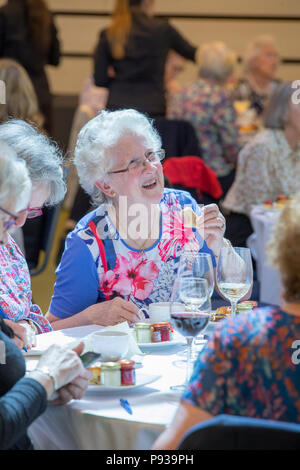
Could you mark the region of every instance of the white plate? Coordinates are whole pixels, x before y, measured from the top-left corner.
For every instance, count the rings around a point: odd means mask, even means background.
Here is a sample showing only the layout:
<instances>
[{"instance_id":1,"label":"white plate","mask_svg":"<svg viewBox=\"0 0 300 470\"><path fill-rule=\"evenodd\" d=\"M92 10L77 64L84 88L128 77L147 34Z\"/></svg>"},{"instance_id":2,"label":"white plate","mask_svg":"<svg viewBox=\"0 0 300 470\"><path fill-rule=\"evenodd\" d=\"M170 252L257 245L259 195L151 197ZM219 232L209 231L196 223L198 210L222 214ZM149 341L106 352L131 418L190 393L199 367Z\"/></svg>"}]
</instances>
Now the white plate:
<instances>
[{"instance_id":1,"label":"white plate","mask_svg":"<svg viewBox=\"0 0 300 470\"><path fill-rule=\"evenodd\" d=\"M141 350L146 349L162 349L174 346L176 345L185 344L184 338L183 340L176 339L178 340L166 341L160 342L154 343L156 342L146 343L137 343L139 347Z\"/></svg>"},{"instance_id":2,"label":"white plate","mask_svg":"<svg viewBox=\"0 0 300 470\"><path fill-rule=\"evenodd\" d=\"M88 391L107 392L118 391L122 391L122 393L125 391L134 389L145 386L154 382L160 378L162 377L159 375L141 374L137 373L139 374L136 374L136 383L135 385L127 386L115 386L93 385L88 385Z\"/></svg>"},{"instance_id":3,"label":"white plate","mask_svg":"<svg viewBox=\"0 0 300 470\"><path fill-rule=\"evenodd\" d=\"M46 349L32 348L33 349L29 349L26 353L24 350L22 351L24 356L26 357L31 356L41 356L46 350Z\"/></svg>"}]
</instances>

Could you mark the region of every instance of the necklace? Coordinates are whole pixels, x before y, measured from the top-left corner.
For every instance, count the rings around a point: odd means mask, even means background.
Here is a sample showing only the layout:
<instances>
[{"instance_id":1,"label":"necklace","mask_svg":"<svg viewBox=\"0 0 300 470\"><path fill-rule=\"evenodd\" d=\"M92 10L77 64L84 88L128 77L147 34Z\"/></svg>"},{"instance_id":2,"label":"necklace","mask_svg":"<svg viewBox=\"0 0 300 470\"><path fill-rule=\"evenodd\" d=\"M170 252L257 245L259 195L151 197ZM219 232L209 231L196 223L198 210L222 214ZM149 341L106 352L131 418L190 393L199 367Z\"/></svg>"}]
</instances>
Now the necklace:
<instances>
[{"instance_id":1,"label":"necklace","mask_svg":"<svg viewBox=\"0 0 300 470\"><path fill-rule=\"evenodd\" d=\"M122 221L119 217L117 212L114 218L112 213L110 215L121 238L127 242L130 242L131 247L138 251L142 258L142 262L145 258L145 252L147 243L152 239L151 234L155 233L153 240L157 241L158 235L152 230L157 222L160 226L160 219L156 218L160 216L160 210L159 210L152 214L151 221L151 226L147 236L141 246L137 246L136 239L130 237L128 233L128 227L125 228ZM148 248L154 245L152 244ZM158 232L159 234L159 229Z\"/></svg>"}]
</instances>

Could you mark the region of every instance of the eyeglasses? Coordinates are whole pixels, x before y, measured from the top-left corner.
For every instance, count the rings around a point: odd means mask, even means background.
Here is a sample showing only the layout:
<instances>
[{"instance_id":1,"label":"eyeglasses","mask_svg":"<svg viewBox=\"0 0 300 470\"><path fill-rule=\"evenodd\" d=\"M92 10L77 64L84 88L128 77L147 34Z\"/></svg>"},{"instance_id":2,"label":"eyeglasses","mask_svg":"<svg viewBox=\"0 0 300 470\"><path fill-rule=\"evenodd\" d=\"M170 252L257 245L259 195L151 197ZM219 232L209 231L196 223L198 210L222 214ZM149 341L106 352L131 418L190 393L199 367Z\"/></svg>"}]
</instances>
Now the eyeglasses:
<instances>
[{"instance_id":1,"label":"eyeglasses","mask_svg":"<svg viewBox=\"0 0 300 470\"><path fill-rule=\"evenodd\" d=\"M131 161L125 169L113 171L109 171L108 174L113 174L129 172L135 172L141 169L145 165L147 161L151 163L157 163L161 161L165 158L165 151L166 150L162 149L158 151L149 151L145 153L145 158L139 158Z\"/></svg>"},{"instance_id":2,"label":"eyeglasses","mask_svg":"<svg viewBox=\"0 0 300 470\"><path fill-rule=\"evenodd\" d=\"M4 229L7 230L11 227L15 225L18 218L17 216L11 213L5 209L0 206L0 210L5 213L5 214L10 216L10 219L6 222L4 224Z\"/></svg>"},{"instance_id":3,"label":"eyeglasses","mask_svg":"<svg viewBox=\"0 0 300 470\"><path fill-rule=\"evenodd\" d=\"M4 223L4 229L7 230L16 224L17 221L20 216L25 212L27 212L27 217L28 219L32 219L42 215L43 214L42 209L38 208L27 208L21 211L19 211L18 215L15 215L11 213L5 209L1 207L0 206L0 210L11 217L10 218L7 222Z\"/></svg>"},{"instance_id":4,"label":"eyeglasses","mask_svg":"<svg viewBox=\"0 0 300 470\"><path fill-rule=\"evenodd\" d=\"M28 219L32 219L40 216L44 213L43 212L41 208L28 208L27 211L27 217Z\"/></svg>"}]
</instances>

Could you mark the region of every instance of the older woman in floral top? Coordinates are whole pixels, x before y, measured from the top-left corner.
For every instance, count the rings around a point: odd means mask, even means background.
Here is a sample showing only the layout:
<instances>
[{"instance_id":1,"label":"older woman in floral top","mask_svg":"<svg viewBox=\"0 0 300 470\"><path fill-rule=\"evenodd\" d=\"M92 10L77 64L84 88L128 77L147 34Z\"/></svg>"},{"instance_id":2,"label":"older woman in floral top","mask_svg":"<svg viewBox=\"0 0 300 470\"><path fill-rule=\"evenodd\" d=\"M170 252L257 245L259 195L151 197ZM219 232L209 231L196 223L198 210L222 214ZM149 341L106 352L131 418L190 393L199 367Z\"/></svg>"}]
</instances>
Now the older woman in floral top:
<instances>
[{"instance_id":1,"label":"older woman in floral top","mask_svg":"<svg viewBox=\"0 0 300 470\"><path fill-rule=\"evenodd\" d=\"M229 188L234 176L234 170L240 148L238 128L236 124L236 115L230 95L224 88L226 82L233 72L235 63L235 55L222 42L214 42L203 45L199 57L200 64L199 73L199 79L185 86L174 96L169 105L168 118L182 119L190 122L195 128L203 158L206 164L216 172L225 194Z\"/></svg>"},{"instance_id":2,"label":"older woman in floral top","mask_svg":"<svg viewBox=\"0 0 300 470\"><path fill-rule=\"evenodd\" d=\"M88 122L79 134L75 152L75 161L82 186L92 196L98 207L81 219L72 233L68 235L64 253L58 269L54 293L47 317L54 329L58 329L87 324L110 325L124 321L137 322L139 308L154 302L169 300L182 250L203 251L211 253L214 262L224 244L224 219L215 203L207 206L202 211L187 192L165 189L161 161L164 156L160 138L146 116L132 109L112 112L104 111ZM193 209L197 220L203 224L203 236L190 224L184 224L183 210L186 205Z\"/></svg>"},{"instance_id":3,"label":"older woman in floral top","mask_svg":"<svg viewBox=\"0 0 300 470\"><path fill-rule=\"evenodd\" d=\"M300 220L300 192L286 207L281 215L269 248L269 253L272 263L280 273L283 285L281 309L272 307L259 308L253 312L241 314L236 318L222 321L217 326L215 332L197 359L189 385L181 398L181 402L174 419L170 426L158 439L154 446L155 449L176 449L186 431L199 422L207 420L218 414L226 414L281 421L300 423L300 362L299 358L300 318L300 282L299 273L300 247L299 242Z\"/></svg>"},{"instance_id":4,"label":"older woman in floral top","mask_svg":"<svg viewBox=\"0 0 300 470\"><path fill-rule=\"evenodd\" d=\"M0 139L11 147L20 159L25 161L32 184L32 190L29 205L24 200L24 207L20 208L14 225L20 227L24 225L27 217L34 217L41 214L41 207L45 204L53 205L61 201L65 193L65 186L61 164L62 160L58 148L44 135L23 120L12 120L0 125ZM24 337L32 337L32 333L36 334L51 331L51 326L38 306L32 303L32 296L29 270L23 254L10 235L7 242L0 246L0 307L3 315L7 320L12 329L18 334L17 328L20 326L31 333ZM25 346L32 346L26 342Z\"/></svg>"},{"instance_id":5,"label":"older woman in floral top","mask_svg":"<svg viewBox=\"0 0 300 470\"><path fill-rule=\"evenodd\" d=\"M227 218L227 230L226 235L232 243L241 246L245 245L247 237L252 233L252 229L249 218L251 209L254 205L263 203L267 200L275 200L277 195L282 194L287 196L292 195L300 189L300 104L294 103L291 98L294 91L290 84L282 84L277 88L272 97L265 119L266 130L260 133L242 149L239 156L237 172L234 183L228 193L223 203L223 207L230 212Z\"/></svg>"}]
</instances>

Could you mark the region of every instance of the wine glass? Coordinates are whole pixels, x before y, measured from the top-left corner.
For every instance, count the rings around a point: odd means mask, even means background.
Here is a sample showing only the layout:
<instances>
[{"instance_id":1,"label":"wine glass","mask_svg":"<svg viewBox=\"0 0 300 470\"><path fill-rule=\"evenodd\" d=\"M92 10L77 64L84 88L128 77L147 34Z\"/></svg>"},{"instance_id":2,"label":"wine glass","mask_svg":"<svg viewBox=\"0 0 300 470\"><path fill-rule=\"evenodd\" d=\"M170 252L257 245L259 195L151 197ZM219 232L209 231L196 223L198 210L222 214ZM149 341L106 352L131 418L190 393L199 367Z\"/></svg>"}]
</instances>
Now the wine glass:
<instances>
[{"instance_id":1,"label":"wine glass","mask_svg":"<svg viewBox=\"0 0 300 470\"><path fill-rule=\"evenodd\" d=\"M209 296L210 297L212 296L214 289L214 273L211 254L207 253L202 253L196 252L186 251L181 254L177 274L178 277L198 277L206 279L208 284Z\"/></svg>"},{"instance_id":2,"label":"wine glass","mask_svg":"<svg viewBox=\"0 0 300 470\"><path fill-rule=\"evenodd\" d=\"M207 253L202 253L196 252L186 251L181 254L177 274L178 277L198 277L206 279L208 284L209 297L206 302L203 306L202 310L208 311L210 314L211 310L211 298L214 291L214 287L215 283L213 266L211 254ZM203 346L204 335L199 335L199 339ZM192 358L196 358L199 351L196 350Z\"/></svg>"},{"instance_id":3,"label":"wine glass","mask_svg":"<svg viewBox=\"0 0 300 470\"><path fill-rule=\"evenodd\" d=\"M216 279L218 288L222 295L230 301L231 305L231 314L232 316L236 315L236 307L239 300L244 297L251 287L253 282L253 272L251 254L250 249L237 247L225 247L221 249L218 261L217 268Z\"/></svg>"},{"instance_id":4,"label":"wine glass","mask_svg":"<svg viewBox=\"0 0 300 470\"><path fill-rule=\"evenodd\" d=\"M201 308L209 297L208 286L206 279L186 276L182 277L177 277L172 290L170 305L170 310L171 322L175 330L176 330L186 338L187 344L186 381L184 385L171 386L171 390L182 391L186 389L191 373L191 357L193 340L208 324L210 317L210 313L201 311ZM178 308L180 304L182 308Z\"/></svg>"}]
</instances>

